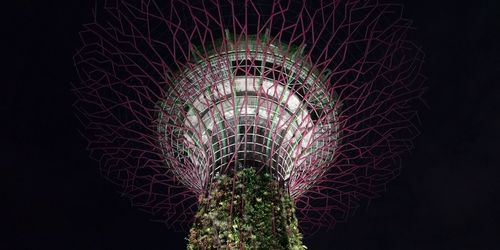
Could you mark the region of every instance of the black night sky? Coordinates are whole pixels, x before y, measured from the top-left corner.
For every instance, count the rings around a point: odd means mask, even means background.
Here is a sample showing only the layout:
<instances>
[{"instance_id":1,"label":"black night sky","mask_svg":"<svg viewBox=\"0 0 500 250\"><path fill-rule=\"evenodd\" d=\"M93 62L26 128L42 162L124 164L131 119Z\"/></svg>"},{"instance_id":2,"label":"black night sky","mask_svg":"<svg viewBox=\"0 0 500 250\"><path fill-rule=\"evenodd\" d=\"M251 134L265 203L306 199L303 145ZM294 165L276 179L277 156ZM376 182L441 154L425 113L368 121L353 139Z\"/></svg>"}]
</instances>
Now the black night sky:
<instances>
[{"instance_id":1,"label":"black night sky","mask_svg":"<svg viewBox=\"0 0 500 250\"><path fill-rule=\"evenodd\" d=\"M414 20L415 31L411 36L426 52L426 60L423 73L428 77L426 98L428 107L420 107L422 133L415 142L415 150L404 158L402 175L387 186L387 191L366 209L361 209L345 223L339 224L334 230L317 234L304 242L312 249L500 249L500 2L496 0L468 1L412 1L394 0L405 5L405 16ZM2 25L2 80L0 94L1 129L0 136L0 163L3 187L0 192L3 219L0 223L5 232L1 234L0 249L185 249L185 234L172 232L159 223L151 222L148 215L131 207L127 199L120 197L112 185L99 176L97 162L89 159L85 142L78 132L79 126L72 105L76 99L70 91L70 82L77 80L72 58L79 44L78 32L84 23L91 21L91 12L94 1L40 1L16 0L3 4Z\"/></svg>"}]
</instances>

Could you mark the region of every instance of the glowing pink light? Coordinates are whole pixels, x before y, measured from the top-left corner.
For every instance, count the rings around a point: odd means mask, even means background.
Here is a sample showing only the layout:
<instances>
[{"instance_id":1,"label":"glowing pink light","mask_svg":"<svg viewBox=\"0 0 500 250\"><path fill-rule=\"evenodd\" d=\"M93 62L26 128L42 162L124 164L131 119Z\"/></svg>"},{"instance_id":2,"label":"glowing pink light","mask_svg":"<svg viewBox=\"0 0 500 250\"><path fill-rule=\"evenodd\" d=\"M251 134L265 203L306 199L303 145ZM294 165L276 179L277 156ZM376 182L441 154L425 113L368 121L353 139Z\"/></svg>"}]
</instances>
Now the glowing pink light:
<instances>
[{"instance_id":1,"label":"glowing pink light","mask_svg":"<svg viewBox=\"0 0 500 250\"><path fill-rule=\"evenodd\" d=\"M268 77L270 86L243 87L269 99L278 96L286 97L276 107L282 115L285 109L293 109L295 99L304 107L303 125L298 124L288 141L276 132L275 126L291 126L278 120L268 119L262 125L270 136L270 156L277 156L275 172L286 184L295 201L302 231L311 232L323 226L329 228L352 213L361 201L375 197L398 173L400 155L412 148L412 140L418 133L412 122L418 118L412 104L421 97L423 77L419 74L424 54L406 38L411 22L401 17L401 6L374 1L261 1L234 2L230 1L179 1L143 1L129 3L122 1L108 1L103 9L96 9L94 22L87 24L81 34L83 45L74 58L81 81L75 85L79 118L85 126L91 155L99 161L103 175L118 186L134 205L156 216L167 225L175 228L189 226L197 206L197 196L202 194L215 170L207 167L216 165L218 148L212 152L188 147L195 144L194 139L204 140L204 130L191 124L202 119L194 118L193 107L184 105L198 103L198 107L209 107L213 99L201 97L205 87L209 92L234 97L232 90L220 90L226 85L210 83L216 73L225 72L231 75L225 78L231 89L242 87L236 83L236 74ZM252 144L244 140L234 142L235 148L244 148L243 157L255 147L265 145L256 142L255 133L249 130L260 124L255 119L248 121L242 135L246 138L253 134ZM237 64L224 63L223 70L199 66L215 56L231 63L227 55L240 49L243 59L234 60ZM225 103L234 110L222 120L225 127L235 132L236 125L225 118L243 114L257 118L256 113L236 112L236 102L228 99ZM316 127L316 134L310 139L303 139L304 149L290 149L289 144L297 137L305 138L312 127ZM271 101L257 103L255 107L271 115ZM202 74L193 78L196 82L186 83L185 73L203 70ZM305 74L299 87L286 87L301 74ZM226 166L237 162L238 154L229 152ZM225 108L208 108L207 119L216 120L216 110ZM255 95L244 94L241 100L247 104L255 99ZM270 158L258 160L265 165L274 164ZM296 153L300 156L284 157L282 152ZM271 54L265 59L255 60L255 55L262 55ZM305 149L318 145L314 152L307 154ZM179 149L184 147L188 153L180 154ZM247 78L255 85L257 77ZM320 105L315 99L328 100ZM297 118L298 109L290 115ZM262 47L250 49L249 44ZM267 69L264 63L273 61ZM286 67L287 58L292 62Z\"/></svg>"}]
</instances>

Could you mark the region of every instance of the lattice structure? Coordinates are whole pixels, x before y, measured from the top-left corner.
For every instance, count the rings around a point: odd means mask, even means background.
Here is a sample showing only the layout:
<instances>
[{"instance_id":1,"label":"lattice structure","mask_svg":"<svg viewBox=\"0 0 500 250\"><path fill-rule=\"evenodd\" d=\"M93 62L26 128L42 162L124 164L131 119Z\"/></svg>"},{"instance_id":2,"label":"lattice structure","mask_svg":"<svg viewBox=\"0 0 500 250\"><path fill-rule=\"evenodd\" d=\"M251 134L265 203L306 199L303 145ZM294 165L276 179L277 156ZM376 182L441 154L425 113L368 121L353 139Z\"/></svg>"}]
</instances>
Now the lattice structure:
<instances>
[{"instance_id":1,"label":"lattice structure","mask_svg":"<svg viewBox=\"0 0 500 250\"><path fill-rule=\"evenodd\" d=\"M361 201L373 198L398 174L400 155L410 149L417 130L412 122L418 118L413 104L421 97L423 77L419 74L424 54L406 38L411 22L401 17L401 7L376 1L332 0L310 1L189 1L185 0L125 2L118 0L106 2L105 8L96 10L94 22L87 25L81 35L83 46L74 57L81 81L75 85L76 103L92 155L100 161L103 175L119 186L135 205L157 216L170 227L188 226L196 209L197 197L204 194L218 175L250 166L269 172L285 187L295 201L302 231L311 232L322 226L329 227L351 214Z\"/></svg>"},{"instance_id":2,"label":"lattice structure","mask_svg":"<svg viewBox=\"0 0 500 250\"><path fill-rule=\"evenodd\" d=\"M278 180L285 184L294 197L298 197L314 183L316 179L324 173L334 154L338 136L335 118L338 106L321 79L325 77L318 71L314 72L310 62L302 60L301 48L291 48L282 44L278 45L268 42L267 36L258 37L248 36L245 41L235 41L227 31L224 40L219 42L218 51L214 51L174 79L174 88L161 104L159 131L162 135L162 142L165 154L181 160L183 164L167 164L174 173L187 187L198 193L203 193L217 175L250 165L272 172Z\"/></svg>"}]
</instances>

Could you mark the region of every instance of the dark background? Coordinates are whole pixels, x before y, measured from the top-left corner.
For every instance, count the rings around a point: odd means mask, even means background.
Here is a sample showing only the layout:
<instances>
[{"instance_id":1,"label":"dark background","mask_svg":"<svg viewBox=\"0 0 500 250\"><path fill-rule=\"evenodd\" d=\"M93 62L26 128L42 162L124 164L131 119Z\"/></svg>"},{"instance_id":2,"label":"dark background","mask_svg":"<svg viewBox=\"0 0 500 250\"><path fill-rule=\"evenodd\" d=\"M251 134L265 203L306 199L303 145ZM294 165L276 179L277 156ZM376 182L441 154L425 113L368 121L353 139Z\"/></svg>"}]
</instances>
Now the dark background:
<instances>
[{"instance_id":1,"label":"dark background","mask_svg":"<svg viewBox=\"0 0 500 250\"><path fill-rule=\"evenodd\" d=\"M424 71L429 89L425 98L430 108L421 107L422 133L415 142L416 149L404 158L402 175L389 185L387 191L366 209L361 209L346 223L341 223L332 231L318 234L304 241L312 249L500 249L500 105L500 2L496 0L474 1L411 1L394 0L405 4L405 16L414 20L414 38L427 54ZM185 249L184 233L175 233L168 230L162 224L151 222L149 216L130 207L128 200L121 198L112 185L99 176L97 163L89 159L72 106L75 98L70 91L70 82L77 79L71 58L79 44L78 33L84 23L91 21L92 1L39 1L17 0L2 4L1 57L3 74L0 92L0 166L2 171L0 205L4 210L0 224L6 232L0 234L0 249Z\"/></svg>"}]
</instances>

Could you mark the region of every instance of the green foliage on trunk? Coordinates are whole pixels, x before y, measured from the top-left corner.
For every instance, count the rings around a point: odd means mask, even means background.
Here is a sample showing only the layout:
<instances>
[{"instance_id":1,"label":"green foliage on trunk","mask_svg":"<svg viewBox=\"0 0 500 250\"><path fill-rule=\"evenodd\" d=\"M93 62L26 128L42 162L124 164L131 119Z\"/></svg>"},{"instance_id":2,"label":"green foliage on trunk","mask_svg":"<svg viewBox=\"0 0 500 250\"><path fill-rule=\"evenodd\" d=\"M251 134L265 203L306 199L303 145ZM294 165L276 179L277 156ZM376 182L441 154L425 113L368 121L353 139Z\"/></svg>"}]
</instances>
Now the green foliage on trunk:
<instances>
[{"instance_id":1,"label":"green foliage on trunk","mask_svg":"<svg viewBox=\"0 0 500 250\"><path fill-rule=\"evenodd\" d=\"M302 236L298 228L298 223L294 211L294 204L288 193L275 182L268 173L258 173L252 168L245 168L231 177L224 175L220 176L213 184L207 197L201 197L199 205L199 209L195 217L195 221L190 231L188 249L273 249L307 249L302 244Z\"/></svg>"}]
</instances>

